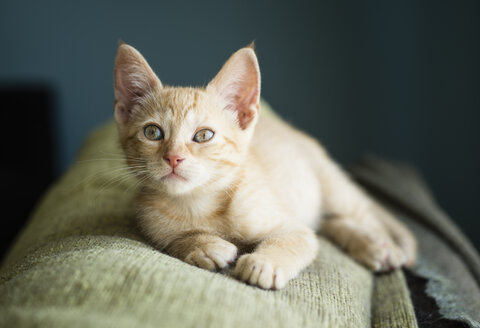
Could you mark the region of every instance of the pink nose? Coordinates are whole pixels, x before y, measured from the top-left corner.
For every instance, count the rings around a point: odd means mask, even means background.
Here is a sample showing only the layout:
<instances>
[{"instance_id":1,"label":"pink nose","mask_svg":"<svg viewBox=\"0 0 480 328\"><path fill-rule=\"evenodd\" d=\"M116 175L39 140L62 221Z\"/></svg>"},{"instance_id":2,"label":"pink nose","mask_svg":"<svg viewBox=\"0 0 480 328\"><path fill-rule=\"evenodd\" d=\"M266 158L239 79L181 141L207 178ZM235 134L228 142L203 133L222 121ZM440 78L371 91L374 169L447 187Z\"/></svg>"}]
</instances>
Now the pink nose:
<instances>
[{"instance_id":1,"label":"pink nose","mask_svg":"<svg viewBox=\"0 0 480 328\"><path fill-rule=\"evenodd\" d=\"M177 167L184 159L184 158L178 155L166 155L164 158L167 163L173 168Z\"/></svg>"}]
</instances>

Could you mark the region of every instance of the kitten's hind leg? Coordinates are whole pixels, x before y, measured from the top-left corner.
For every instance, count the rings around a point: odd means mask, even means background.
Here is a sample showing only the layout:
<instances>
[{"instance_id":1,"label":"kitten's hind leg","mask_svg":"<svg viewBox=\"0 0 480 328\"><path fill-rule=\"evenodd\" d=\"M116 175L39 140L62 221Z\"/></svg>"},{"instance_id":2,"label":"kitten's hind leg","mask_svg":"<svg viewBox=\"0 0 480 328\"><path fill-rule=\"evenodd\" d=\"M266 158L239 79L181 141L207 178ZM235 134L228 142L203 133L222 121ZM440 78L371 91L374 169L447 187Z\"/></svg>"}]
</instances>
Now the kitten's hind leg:
<instances>
[{"instance_id":1,"label":"kitten's hind leg","mask_svg":"<svg viewBox=\"0 0 480 328\"><path fill-rule=\"evenodd\" d=\"M398 268L406 264L407 259L403 250L395 242L387 231L381 226L370 220L361 220L344 216L335 216L326 219L322 225L321 232L343 249L353 258L360 263L372 270L381 272L388 271Z\"/></svg>"},{"instance_id":2,"label":"kitten's hind leg","mask_svg":"<svg viewBox=\"0 0 480 328\"><path fill-rule=\"evenodd\" d=\"M417 242L415 238L411 232L400 222L395 219L390 213L381 206L377 204L372 204L373 211L379 219L381 223L388 231L393 238L397 245L403 250L406 257L406 266L409 267L413 266L415 264L417 251Z\"/></svg>"},{"instance_id":3,"label":"kitten's hind leg","mask_svg":"<svg viewBox=\"0 0 480 328\"><path fill-rule=\"evenodd\" d=\"M328 156L318 156L317 166L319 180L322 186L323 200L323 212L329 216L322 224L321 231L328 237L341 247L357 261L376 271L386 271L407 265L413 265L415 261L416 247L415 239L405 226L394 218L378 204L371 199L357 186L347 176Z\"/></svg>"}]
</instances>

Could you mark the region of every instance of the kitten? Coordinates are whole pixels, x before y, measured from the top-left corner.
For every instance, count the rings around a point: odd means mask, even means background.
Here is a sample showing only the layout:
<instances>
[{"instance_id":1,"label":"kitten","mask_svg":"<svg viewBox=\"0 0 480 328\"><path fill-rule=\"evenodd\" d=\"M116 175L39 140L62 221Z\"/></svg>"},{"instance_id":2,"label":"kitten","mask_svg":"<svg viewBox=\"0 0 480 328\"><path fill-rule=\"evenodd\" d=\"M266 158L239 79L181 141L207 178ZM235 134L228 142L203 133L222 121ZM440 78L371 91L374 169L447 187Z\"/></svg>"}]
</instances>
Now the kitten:
<instances>
[{"instance_id":1,"label":"kitten","mask_svg":"<svg viewBox=\"0 0 480 328\"><path fill-rule=\"evenodd\" d=\"M330 158L323 148L313 139L274 116L259 116L260 103L260 71L254 50L249 47L241 49L232 55L216 76L205 88L175 87L164 86L139 52L129 45L120 44L116 58L114 71L115 115L121 144L125 153L127 163L143 183L138 198L139 219L144 232L159 249L190 264L209 270L223 269L236 261L234 274L242 281L267 289L281 289L315 258L318 248L315 231L319 229L357 261L375 271L386 271L415 263L416 241L409 231L359 189ZM253 244L255 251L239 256L238 249Z\"/></svg>"}]
</instances>

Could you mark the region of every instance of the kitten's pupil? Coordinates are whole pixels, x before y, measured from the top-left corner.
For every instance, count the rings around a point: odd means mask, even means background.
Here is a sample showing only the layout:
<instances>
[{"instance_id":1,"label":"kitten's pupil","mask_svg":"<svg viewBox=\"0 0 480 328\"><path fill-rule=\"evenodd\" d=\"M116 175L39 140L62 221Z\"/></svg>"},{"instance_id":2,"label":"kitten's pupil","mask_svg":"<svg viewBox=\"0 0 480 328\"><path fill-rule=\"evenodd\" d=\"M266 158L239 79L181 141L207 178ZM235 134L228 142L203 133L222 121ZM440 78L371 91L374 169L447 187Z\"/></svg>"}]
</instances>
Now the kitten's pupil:
<instances>
[{"instance_id":1,"label":"kitten's pupil","mask_svg":"<svg viewBox=\"0 0 480 328\"><path fill-rule=\"evenodd\" d=\"M193 139L195 142L202 143L208 141L214 136L214 132L208 129L202 129L195 134Z\"/></svg>"},{"instance_id":2,"label":"kitten's pupil","mask_svg":"<svg viewBox=\"0 0 480 328\"><path fill-rule=\"evenodd\" d=\"M159 140L163 139L163 134L162 130L158 127L154 125L147 125L149 126L145 127L144 132L145 137L151 140Z\"/></svg>"}]
</instances>

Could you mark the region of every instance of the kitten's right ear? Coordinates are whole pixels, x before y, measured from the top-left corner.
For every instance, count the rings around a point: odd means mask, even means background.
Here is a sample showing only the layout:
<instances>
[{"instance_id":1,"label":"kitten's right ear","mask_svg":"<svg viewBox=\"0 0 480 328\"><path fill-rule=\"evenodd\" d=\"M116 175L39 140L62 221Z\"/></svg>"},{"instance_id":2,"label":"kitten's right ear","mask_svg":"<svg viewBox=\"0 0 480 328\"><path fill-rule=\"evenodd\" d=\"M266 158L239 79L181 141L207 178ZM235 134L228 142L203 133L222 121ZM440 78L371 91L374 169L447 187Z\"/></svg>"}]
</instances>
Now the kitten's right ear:
<instances>
[{"instance_id":1,"label":"kitten's right ear","mask_svg":"<svg viewBox=\"0 0 480 328\"><path fill-rule=\"evenodd\" d=\"M122 42L120 42L115 61L114 70L115 113L115 119L120 124L124 124L128 122L131 117L133 107L141 97L157 88L161 88L162 84L142 55L134 48Z\"/></svg>"}]
</instances>

